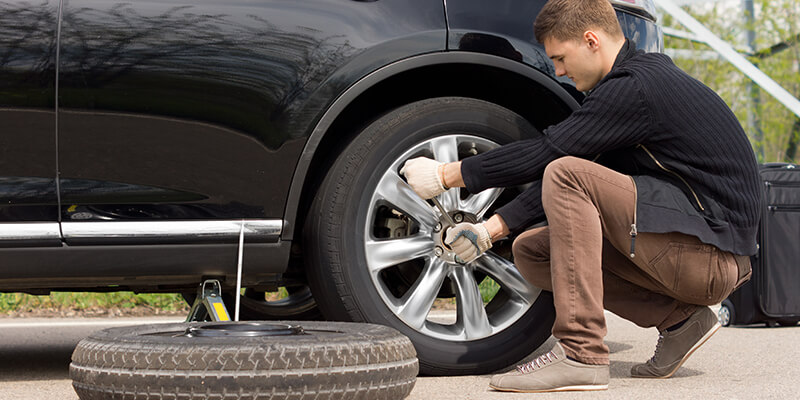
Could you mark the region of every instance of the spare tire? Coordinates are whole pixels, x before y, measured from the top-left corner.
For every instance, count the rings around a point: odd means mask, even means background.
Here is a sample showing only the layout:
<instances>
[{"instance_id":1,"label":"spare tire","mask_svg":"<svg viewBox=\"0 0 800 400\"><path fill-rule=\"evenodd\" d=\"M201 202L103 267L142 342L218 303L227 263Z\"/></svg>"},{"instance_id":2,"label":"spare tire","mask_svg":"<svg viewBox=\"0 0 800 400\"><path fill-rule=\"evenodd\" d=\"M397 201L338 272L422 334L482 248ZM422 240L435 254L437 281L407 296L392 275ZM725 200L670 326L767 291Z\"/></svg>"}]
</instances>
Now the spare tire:
<instances>
[{"instance_id":1,"label":"spare tire","mask_svg":"<svg viewBox=\"0 0 800 400\"><path fill-rule=\"evenodd\" d=\"M74 389L81 399L257 399L403 399L413 388L418 370L418 363L415 350L409 339L393 329L380 325L331 322L281 322L216 322L161 324L112 328L97 332L79 342L72 356L70 371Z\"/></svg>"}]
</instances>

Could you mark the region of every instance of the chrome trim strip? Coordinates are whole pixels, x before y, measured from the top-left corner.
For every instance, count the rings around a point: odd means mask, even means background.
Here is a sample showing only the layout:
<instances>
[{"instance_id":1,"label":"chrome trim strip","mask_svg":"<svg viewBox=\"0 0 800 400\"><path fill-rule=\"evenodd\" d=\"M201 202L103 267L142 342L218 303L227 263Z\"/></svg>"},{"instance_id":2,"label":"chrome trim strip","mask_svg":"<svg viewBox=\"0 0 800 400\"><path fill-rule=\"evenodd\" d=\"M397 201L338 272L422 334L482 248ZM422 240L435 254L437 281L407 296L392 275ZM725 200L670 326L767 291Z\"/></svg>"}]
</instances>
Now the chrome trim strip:
<instances>
[{"instance_id":1,"label":"chrome trim strip","mask_svg":"<svg viewBox=\"0 0 800 400\"><path fill-rule=\"evenodd\" d=\"M95 240L106 241L128 240L137 241L145 240L150 241L166 240L171 242L178 241L192 242L197 241L221 241L238 240L241 225L244 221L244 231L246 240L277 242L282 230L283 220L273 220L196 220L174 221L108 221L62 222L61 226L65 239L68 243L72 240L87 241Z\"/></svg>"},{"instance_id":2,"label":"chrome trim strip","mask_svg":"<svg viewBox=\"0 0 800 400\"><path fill-rule=\"evenodd\" d=\"M60 233L59 224L55 222L31 222L29 223L0 223L0 241L16 240L35 241L60 241Z\"/></svg>"}]
</instances>

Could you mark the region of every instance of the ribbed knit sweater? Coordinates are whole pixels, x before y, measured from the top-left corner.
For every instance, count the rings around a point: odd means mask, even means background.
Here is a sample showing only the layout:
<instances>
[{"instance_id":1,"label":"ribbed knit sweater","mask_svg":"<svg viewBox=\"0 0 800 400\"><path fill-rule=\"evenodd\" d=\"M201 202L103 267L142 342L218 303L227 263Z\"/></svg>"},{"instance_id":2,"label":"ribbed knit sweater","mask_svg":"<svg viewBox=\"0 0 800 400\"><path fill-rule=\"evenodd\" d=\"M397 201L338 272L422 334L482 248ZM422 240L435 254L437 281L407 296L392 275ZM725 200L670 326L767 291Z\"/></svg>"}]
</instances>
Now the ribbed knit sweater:
<instances>
[{"instance_id":1,"label":"ribbed knit sweater","mask_svg":"<svg viewBox=\"0 0 800 400\"><path fill-rule=\"evenodd\" d=\"M756 253L756 235L760 213L761 196L756 160L748 139L737 119L723 100L710 89L678 68L667 55L636 51L635 46L626 41L611 70L586 97L581 107L559 124L548 127L540 137L521 140L463 160L461 169L467 189L475 193L491 187L506 187L532 183L528 189L497 211L512 231L518 232L545 217L541 202L541 181L545 167L553 160L568 155L590 159L625 174L632 175L637 188L637 227L639 232L680 232L696 236L704 242L735 254L750 255Z\"/></svg>"}]
</instances>

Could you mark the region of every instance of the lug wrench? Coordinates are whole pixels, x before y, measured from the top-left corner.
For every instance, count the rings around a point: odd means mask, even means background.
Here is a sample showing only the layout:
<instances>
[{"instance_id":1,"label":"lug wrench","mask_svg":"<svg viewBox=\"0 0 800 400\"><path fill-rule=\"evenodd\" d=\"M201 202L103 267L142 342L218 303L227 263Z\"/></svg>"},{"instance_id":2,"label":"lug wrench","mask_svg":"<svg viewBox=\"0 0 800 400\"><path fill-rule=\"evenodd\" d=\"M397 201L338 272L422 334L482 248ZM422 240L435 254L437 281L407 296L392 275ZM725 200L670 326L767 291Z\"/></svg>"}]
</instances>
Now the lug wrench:
<instances>
[{"instance_id":1,"label":"lug wrench","mask_svg":"<svg viewBox=\"0 0 800 400\"><path fill-rule=\"evenodd\" d=\"M446 211L436 197L431 198L431 199L435 205L443 215L446 221L449 225L450 227L454 227L457 225L456 224L452 218Z\"/></svg>"}]
</instances>

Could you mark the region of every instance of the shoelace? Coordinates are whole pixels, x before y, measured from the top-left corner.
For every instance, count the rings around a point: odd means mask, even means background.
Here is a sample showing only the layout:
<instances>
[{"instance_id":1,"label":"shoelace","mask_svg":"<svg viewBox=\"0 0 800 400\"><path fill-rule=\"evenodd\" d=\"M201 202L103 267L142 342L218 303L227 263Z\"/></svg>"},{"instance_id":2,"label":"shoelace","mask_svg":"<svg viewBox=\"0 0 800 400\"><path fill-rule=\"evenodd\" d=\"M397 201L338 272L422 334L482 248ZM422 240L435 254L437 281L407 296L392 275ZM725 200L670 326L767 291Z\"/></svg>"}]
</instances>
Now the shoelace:
<instances>
[{"instance_id":1,"label":"shoelace","mask_svg":"<svg viewBox=\"0 0 800 400\"><path fill-rule=\"evenodd\" d=\"M657 358L659 354L659 351L662 345L664 338L663 334L659 334L658 340L656 346L654 354L651 358L651 361L656 362Z\"/></svg>"},{"instance_id":2,"label":"shoelace","mask_svg":"<svg viewBox=\"0 0 800 400\"><path fill-rule=\"evenodd\" d=\"M551 351L531 361L516 367L519 372L524 373L528 373L545 366L549 363L551 363L555 360L559 359L558 355Z\"/></svg>"}]
</instances>

